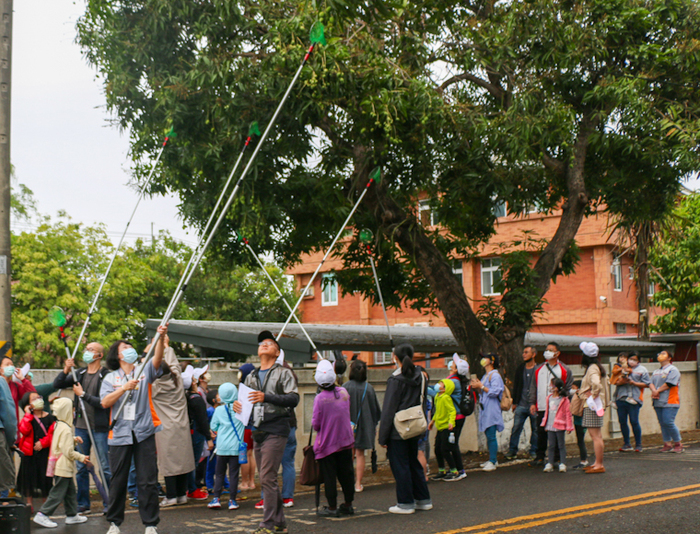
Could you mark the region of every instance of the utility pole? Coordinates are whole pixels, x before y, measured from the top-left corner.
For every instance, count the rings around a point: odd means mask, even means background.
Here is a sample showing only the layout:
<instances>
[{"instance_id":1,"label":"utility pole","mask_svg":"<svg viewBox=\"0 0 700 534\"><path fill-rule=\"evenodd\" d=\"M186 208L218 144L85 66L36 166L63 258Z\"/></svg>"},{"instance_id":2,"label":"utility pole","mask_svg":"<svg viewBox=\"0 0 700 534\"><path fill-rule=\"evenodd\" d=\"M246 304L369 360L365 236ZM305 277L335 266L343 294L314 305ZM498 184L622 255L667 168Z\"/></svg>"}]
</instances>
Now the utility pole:
<instances>
[{"instance_id":1,"label":"utility pole","mask_svg":"<svg viewBox=\"0 0 700 534\"><path fill-rule=\"evenodd\" d=\"M0 355L12 356L11 294L10 271L11 249L10 217L11 205L11 163L10 159L11 123L11 76L13 0L0 0Z\"/></svg>"}]
</instances>

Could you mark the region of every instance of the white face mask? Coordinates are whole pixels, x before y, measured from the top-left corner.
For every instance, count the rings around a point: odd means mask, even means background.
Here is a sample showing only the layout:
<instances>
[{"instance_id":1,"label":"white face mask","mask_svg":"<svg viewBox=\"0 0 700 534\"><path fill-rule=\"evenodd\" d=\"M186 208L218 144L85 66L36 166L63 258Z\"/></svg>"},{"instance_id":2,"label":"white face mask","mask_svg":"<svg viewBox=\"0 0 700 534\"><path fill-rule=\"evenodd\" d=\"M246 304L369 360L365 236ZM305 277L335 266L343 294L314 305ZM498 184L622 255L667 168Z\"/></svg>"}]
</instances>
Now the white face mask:
<instances>
[{"instance_id":1,"label":"white face mask","mask_svg":"<svg viewBox=\"0 0 700 534\"><path fill-rule=\"evenodd\" d=\"M543 353L544 358L549 361L555 357L556 353L548 350Z\"/></svg>"}]
</instances>

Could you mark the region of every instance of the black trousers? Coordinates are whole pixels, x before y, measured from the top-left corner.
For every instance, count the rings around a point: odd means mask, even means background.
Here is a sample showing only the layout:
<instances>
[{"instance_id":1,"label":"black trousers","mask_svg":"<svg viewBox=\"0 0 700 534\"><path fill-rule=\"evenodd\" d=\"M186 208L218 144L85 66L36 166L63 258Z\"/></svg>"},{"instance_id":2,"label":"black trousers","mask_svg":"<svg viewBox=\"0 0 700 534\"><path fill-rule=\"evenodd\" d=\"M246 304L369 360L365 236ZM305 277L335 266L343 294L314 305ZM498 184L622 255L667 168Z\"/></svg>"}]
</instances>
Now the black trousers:
<instances>
[{"instance_id":1,"label":"black trousers","mask_svg":"<svg viewBox=\"0 0 700 534\"><path fill-rule=\"evenodd\" d=\"M581 425L574 425L575 430L577 439L577 444L579 449L580 457L580 461L583 462L587 461L588 455L585 441L585 437L586 429Z\"/></svg>"},{"instance_id":2,"label":"black trousers","mask_svg":"<svg viewBox=\"0 0 700 534\"><path fill-rule=\"evenodd\" d=\"M165 477L166 491L166 496L168 499L172 499L185 496L187 492L187 481L189 473L186 473L178 475Z\"/></svg>"},{"instance_id":3,"label":"black trousers","mask_svg":"<svg viewBox=\"0 0 700 534\"><path fill-rule=\"evenodd\" d=\"M537 411L537 445L536 460L545 460L547 454L548 442L548 435L542 423L544 419L545 411ZM558 449L555 449L554 463L560 462L560 454Z\"/></svg>"},{"instance_id":4,"label":"black trousers","mask_svg":"<svg viewBox=\"0 0 700 534\"><path fill-rule=\"evenodd\" d=\"M132 456L134 460L137 478L139 513L144 526L156 526L159 522L159 503L157 481L158 475L155 436L153 435L139 443L136 441L136 437L132 434L133 443L129 445L117 446L109 446L109 458L112 475L109 491L110 500L106 518L108 522L114 523L118 526L122 524L124 519L128 479Z\"/></svg>"},{"instance_id":5,"label":"black trousers","mask_svg":"<svg viewBox=\"0 0 700 534\"><path fill-rule=\"evenodd\" d=\"M423 468L417 458L418 446L418 437L406 440L389 439L387 454L392 472L396 482L397 503L404 505L426 504L430 502L430 495Z\"/></svg>"},{"instance_id":6,"label":"black trousers","mask_svg":"<svg viewBox=\"0 0 700 534\"><path fill-rule=\"evenodd\" d=\"M444 461L446 460L450 470L463 471L463 465L461 455L459 448L459 435L455 428L454 430L445 429L437 432L436 439L436 451L440 449L441 453L438 457L437 451L436 456L439 469L444 469ZM449 437L452 432L455 436L455 443L449 443Z\"/></svg>"},{"instance_id":7,"label":"black trousers","mask_svg":"<svg viewBox=\"0 0 700 534\"><path fill-rule=\"evenodd\" d=\"M319 460L319 465L321 469L324 485L324 489L329 508L334 509L337 507L337 483L339 481L345 498L345 503L353 503L355 490L354 485L355 479L354 474L352 449L345 449L334 453Z\"/></svg>"},{"instance_id":8,"label":"black trousers","mask_svg":"<svg viewBox=\"0 0 700 534\"><path fill-rule=\"evenodd\" d=\"M226 469L229 468L230 496L230 500L234 502L237 498L239 474L239 466L238 456L222 456L216 455L215 481L213 491L213 497L220 498L223 488L226 476Z\"/></svg>"}]
</instances>

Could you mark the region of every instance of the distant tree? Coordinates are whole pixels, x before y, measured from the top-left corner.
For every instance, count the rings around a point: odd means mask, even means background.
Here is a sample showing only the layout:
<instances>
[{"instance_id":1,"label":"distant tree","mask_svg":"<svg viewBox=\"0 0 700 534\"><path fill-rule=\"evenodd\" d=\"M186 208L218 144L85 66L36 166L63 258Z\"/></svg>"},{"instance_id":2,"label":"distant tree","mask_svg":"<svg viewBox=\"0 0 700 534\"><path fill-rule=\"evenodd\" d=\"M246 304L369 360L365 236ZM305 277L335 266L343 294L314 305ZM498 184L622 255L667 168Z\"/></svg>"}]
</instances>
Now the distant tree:
<instances>
[{"instance_id":1,"label":"distant tree","mask_svg":"<svg viewBox=\"0 0 700 534\"><path fill-rule=\"evenodd\" d=\"M651 278L655 285L656 291L652 300L654 305L667 312L657 317L652 330L659 332L673 333L684 332L700 327L700 194L694 193L682 198L673 214L673 222L664 229L660 239L655 242L651 249L650 262L652 266Z\"/></svg>"}]
</instances>

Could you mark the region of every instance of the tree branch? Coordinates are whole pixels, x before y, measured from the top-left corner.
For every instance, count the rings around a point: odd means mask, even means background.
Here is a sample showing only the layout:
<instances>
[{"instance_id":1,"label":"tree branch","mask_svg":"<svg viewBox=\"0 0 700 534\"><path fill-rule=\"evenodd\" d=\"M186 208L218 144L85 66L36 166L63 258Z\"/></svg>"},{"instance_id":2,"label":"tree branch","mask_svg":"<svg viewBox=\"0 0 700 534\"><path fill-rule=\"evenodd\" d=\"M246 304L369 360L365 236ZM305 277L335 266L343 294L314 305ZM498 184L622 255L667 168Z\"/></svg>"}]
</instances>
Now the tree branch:
<instances>
[{"instance_id":1,"label":"tree branch","mask_svg":"<svg viewBox=\"0 0 700 534\"><path fill-rule=\"evenodd\" d=\"M441 95L450 85L466 80L469 81L480 87L485 88L494 98L503 99L507 95L506 91L496 85L494 85L483 79L469 73L465 73L456 75L445 81L437 90Z\"/></svg>"}]
</instances>

